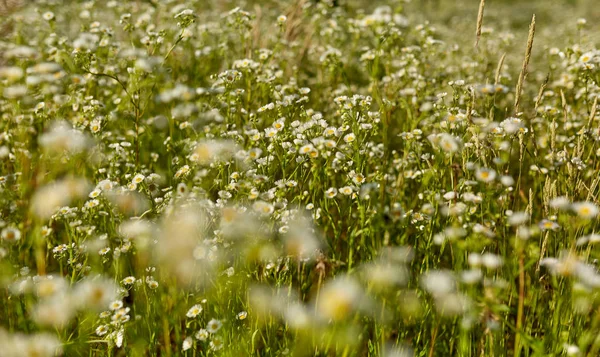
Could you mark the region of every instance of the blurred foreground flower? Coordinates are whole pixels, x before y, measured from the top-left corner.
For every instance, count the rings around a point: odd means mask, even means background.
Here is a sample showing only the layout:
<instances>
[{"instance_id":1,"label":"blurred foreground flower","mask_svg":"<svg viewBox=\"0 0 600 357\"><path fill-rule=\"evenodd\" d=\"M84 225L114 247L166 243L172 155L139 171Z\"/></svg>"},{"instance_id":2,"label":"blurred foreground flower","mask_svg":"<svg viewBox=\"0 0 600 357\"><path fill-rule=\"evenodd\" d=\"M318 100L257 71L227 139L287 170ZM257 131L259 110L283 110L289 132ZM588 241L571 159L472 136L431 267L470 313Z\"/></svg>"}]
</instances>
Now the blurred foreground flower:
<instances>
[{"instance_id":1,"label":"blurred foreground flower","mask_svg":"<svg viewBox=\"0 0 600 357\"><path fill-rule=\"evenodd\" d=\"M0 328L0 356L13 357L48 357L59 356L63 354L62 344L54 335L47 333L39 333L31 335L25 335L20 333L10 334L5 330Z\"/></svg>"},{"instance_id":2,"label":"blurred foreground flower","mask_svg":"<svg viewBox=\"0 0 600 357\"><path fill-rule=\"evenodd\" d=\"M363 288L355 278L348 276L338 276L333 279L325 283L317 299L315 299L314 304L317 316L327 321L338 322L353 317L355 313L362 311L366 311L370 306L368 298Z\"/></svg>"},{"instance_id":3,"label":"blurred foreground flower","mask_svg":"<svg viewBox=\"0 0 600 357\"><path fill-rule=\"evenodd\" d=\"M316 232L311 219L306 215L301 215L301 214L291 219L287 231L283 236L284 248L287 254L301 260L314 259L322 245L322 241Z\"/></svg>"},{"instance_id":4,"label":"blurred foreground flower","mask_svg":"<svg viewBox=\"0 0 600 357\"><path fill-rule=\"evenodd\" d=\"M72 128L70 124L62 121L58 121L51 124L50 129L46 132L40 135L39 140L40 146L48 153L60 154L64 153L73 154L79 153L87 148L91 145L91 140L87 135L76 129Z\"/></svg>"},{"instance_id":5,"label":"blurred foreground flower","mask_svg":"<svg viewBox=\"0 0 600 357\"><path fill-rule=\"evenodd\" d=\"M114 281L108 278L100 276L93 278L87 278L78 283L74 288L73 295L75 306L81 309L89 309L99 311L107 308L111 302L117 299L118 293L118 287Z\"/></svg>"},{"instance_id":6,"label":"blurred foreground flower","mask_svg":"<svg viewBox=\"0 0 600 357\"><path fill-rule=\"evenodd\" d=\"M69 205L73 200L86 197L91 189L89 183L84 179L68 177L39 188L34 194L31 201L31 208L34 214L43 219L48 219L61 207Z\"/></svg>"},{"instance_id":7,"label":"blurred foreground flower","mask_svg":"<svg viewBox=\"0 0 600 357\"><path fill-rule=\"evenodd\" d=\"M237 147L233 141L227 140L204 140L199 142L190 157L191 160L201 165L206 165L221 161L227 161L234 155L237 150Z\"/></svg>"},{"instance_id":8,"label":"blurred foreground flower","mask_svg":"<svg viewBox=\"0 0 600 357\"><path fill-rule=\"evenodd\" d=\"M180 286L191 287L199 283L205 283L212 275L215 266L218 262L217 255L204 245L205 232L208 222L202 208L192 205L183 207L174 208L172 212L164 216L155 248L155 255L158 263L169 277L174 278Z\"/></svg>"}]
</instances>

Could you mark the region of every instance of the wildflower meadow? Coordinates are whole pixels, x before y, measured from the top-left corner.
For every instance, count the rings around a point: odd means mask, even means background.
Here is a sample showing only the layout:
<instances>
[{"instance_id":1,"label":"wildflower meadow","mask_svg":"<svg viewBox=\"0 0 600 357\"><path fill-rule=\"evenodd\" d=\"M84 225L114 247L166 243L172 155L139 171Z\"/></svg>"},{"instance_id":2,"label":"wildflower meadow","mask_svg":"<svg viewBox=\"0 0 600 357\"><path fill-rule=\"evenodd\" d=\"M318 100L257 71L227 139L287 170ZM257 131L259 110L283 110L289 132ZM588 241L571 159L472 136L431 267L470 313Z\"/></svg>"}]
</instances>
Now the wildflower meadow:
<instances>
[{"instance_id":1,"label":"wildflower meadow","mask_svg":"<svg viewBox=\"0 0 600 357\"><path fill-rule=\"evenodd\" d=\"M388 357L509 356L600 356L600 109L600 13L594 0L85 0L0 0L0 357L89 356L384 356Z\"/></svg>"}]
</instances>

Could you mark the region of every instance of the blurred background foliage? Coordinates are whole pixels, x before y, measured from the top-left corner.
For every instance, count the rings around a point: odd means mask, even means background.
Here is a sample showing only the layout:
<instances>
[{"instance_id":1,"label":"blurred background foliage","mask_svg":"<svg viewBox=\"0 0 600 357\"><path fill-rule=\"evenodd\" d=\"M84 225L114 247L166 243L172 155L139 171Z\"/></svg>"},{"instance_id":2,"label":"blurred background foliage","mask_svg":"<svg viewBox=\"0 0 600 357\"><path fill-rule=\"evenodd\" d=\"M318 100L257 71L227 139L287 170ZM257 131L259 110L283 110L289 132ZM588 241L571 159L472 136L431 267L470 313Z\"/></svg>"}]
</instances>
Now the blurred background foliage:
<instances>
[{"instance_id":1,"label":"blurred background foliage","mask_svg":"<svg viewBox=\"0 0 600 357\"><path fill-rule=\"evenodd\" d=\"M479 0L316 0L224 0L218 1L198 0L199 9L227 11L236 6L259 14L265 11L277 9L283 13L305 3L329 2L333 6L342 7L351 13L370 13L378 6L389 6L398 12L408 12L413 17L421 17L423 21L429 21L444 30L439 33L446 38L468 38L470 42L479 5ZM558 38L568 39L565 33L557 33L557 24L564 24L578 18L586 18L590 27L600 30L597 24L600 19L600 8L597 0L486 0L484 26L492 26L498 31L517 31L525 33L533 13L538 18L538 28L537 39L549 44ZM9 20L9 15L30 5L41 3L67 4L76 1L62 0L0 0L0 24ZM158 1L170 2L174 6L181 1L175 0L130 0L139 2L154 3ZM590 31L593 35L595 44L600 38L600 31Z\"/></svg>"}]
</instances>

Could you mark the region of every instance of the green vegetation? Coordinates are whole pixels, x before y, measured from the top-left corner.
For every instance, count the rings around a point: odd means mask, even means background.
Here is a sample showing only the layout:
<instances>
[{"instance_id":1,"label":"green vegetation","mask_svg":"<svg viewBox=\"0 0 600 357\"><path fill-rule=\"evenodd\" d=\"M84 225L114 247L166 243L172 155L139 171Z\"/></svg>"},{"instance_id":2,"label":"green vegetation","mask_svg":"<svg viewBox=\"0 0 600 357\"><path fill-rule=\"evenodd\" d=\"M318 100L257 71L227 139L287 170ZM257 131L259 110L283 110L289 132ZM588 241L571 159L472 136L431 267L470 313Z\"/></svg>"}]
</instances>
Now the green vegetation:
<instances>
[{"instance_id":1,"label":"green vegetation","mask_svg":"<svg viewBox=\"0 0 600 357\"><path fill-rule=\"evenodd\" d=\"M222 1L218 0L34 2L0 0L0 356L451 356L600 356L600 278L599 265L600 121L600 53L592 23L600 18L594 1L481 1L336 1Z\"/></svg>"}]
</instances>

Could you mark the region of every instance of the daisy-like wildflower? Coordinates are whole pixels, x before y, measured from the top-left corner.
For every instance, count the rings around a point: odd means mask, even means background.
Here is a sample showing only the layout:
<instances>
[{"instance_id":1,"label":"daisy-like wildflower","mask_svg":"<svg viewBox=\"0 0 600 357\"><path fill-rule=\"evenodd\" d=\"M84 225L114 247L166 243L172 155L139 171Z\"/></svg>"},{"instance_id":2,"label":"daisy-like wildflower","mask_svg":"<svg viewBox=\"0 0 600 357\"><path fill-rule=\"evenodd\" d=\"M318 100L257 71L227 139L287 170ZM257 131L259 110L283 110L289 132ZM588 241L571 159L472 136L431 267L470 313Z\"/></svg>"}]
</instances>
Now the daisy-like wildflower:
<instances>
[{"instance_id":1,"label":"daisy-like wildflower","mask_svg":"<svg viewBox=\"0 0 600 357\"><path fill-rule=\"evenodd\" d=\"M565 210L571 208L571 202L568 198L563 196L559 196L552 199L549 203L550 207L557 209Z\"/></svg>"},{"instance_id":2,"label":"daisy-like wildflower","mask_svg":"<svg viewBox=\"0 0 600 357\"><path fill-rule=\"evenodd\" d=\"M501 257L497 255L489 253L486 253L481 256L481 264L485 267L489 269L493 270L497 269L503 265L503 261Z\"/></svg>"},{"instance_id":3,"label":"daisy-like wildflower","mask_svg":"<svg viewBox=\"0 0 600 357\"><path fill-rule=\"evenodd\" d=\"M450 317L454 316L461 315L468 311L472 304L471 299L467 296L463 294L454 292L435 299L435 308L441 315Z\"/></svg>"},{"instance_id":4,"label":"daisy-like wildflower","mask_svg":"<svg viewBox=\"0 0 600 357\"><path fill-rule=\"evenodd\" d=\"M444 151L450 153L454 153L458 151L459 151L460 147L459 142L455 137L449 134L444 134L440 135L438 139L438 143L440 147Z\"/></svg>"},{"instance_id":5,"label":"daisy-like wildflower","mask_svg":"<svg viewBox=\"0 0 600 357\"><path fill-rule=\"evenodd\" d=\"M476 179L480 181L485 183L489 183L495 180L496 176L496 172L492 169L486 168L478 168L475 173Z\"/></svg>"},{"instance_id":6,"label":"daisy-like wildflower","mask_svg":"<svg viewBox=\"0 0 600 357\"><path fill-rule=\"evenodd\" d=\"M114 186L113 182L109 180L102 180L97 184L96 189L95 191L99 190L100 191L104 191L104 192L112 190ZM92 197L90 198L94 198L96 197Z\"/></svg>"},{"instance_id":7,"label":"daisy-like wildflower","mask_svg":"<svg viewBox=\"0 0 600 357\"><path fill-rule=\"evenodd\" d=\"M21 231L14 227L9 227L3 229L0 235L3 241L10 243L14 243L19 241L21 238Z\"/></svg>"},{"instance_id":8,"label":"daisy-like wildflower","mask_svg":"<svg viewBox=\"0 0 600 357\"><path fill-rule=\"evenodd\" d=\"M239 312L236 316L238 320L245 320L247 318L248 314L246 311L243 311Z\"/></svg>"},{"instance_id":9,"label":"daisy-like wildflower","mask_svg":"<svg viewBox=\"0 0 600 357\"><path fill-rule=\"evenodd\" d=\"M354 173L354 171L353 170L350 174L350 178L351 177L353 182L357 185L359 185L365 182L366 178L362 174L358 173Z\"/></svg>"},{"instance_id":10,"label":"daisy-like wildflower","mask_svg":"<svg viewBox=\"0 0 600 357\"><path fill-rule=\"evenodd\" d=\"M518 226L524 224L529 221L530 217L529 216L526 212L514 212L513 214L512 212L508 219L508 223L513 226Z\"/></svg>"},{"instance_id":11,"label":"daisy-like wildflower","mask_svg":"<svg viewBox=\"0 0 600 357\"><path fill-rule=\"evenodd\" d=\"M76 311L69 295L61 294L64 296L55 296L41 300L35 307L32 312L32 317L37 324L44 326L50 326L56 328L63 328L68 325L68 324L74 316Z\"/></svg>"},{"instance_id":12,"label":"daisy-like wildflower","mask_svg":"<svg viewBox=\"0 0 600 357\"><path fill-rule=\"evenodd\" d=\"M33 210L34 214L43 219L48 219L62 207L66 206L73 200L87 196L90 188L86 180L69 177L41 187L35 192L31 200L31 209Z\"/></svg>"},{"instance_id":13,"label":"daisy-like wildflower","mask_svg":"<svg viewBox=\"0 0 600 357\"><path fill-rule=\"evenodd\" d=\"M272 124L273 128L278 131L278 132L283 130L285 127L285 118L280 118Z\"/></svg>"},{"instance_id":14,"label":"daisy-like wildflower","mask_svg":"<svg viewBox=\"0 0 600 357\"><path fill-rule=\"evenodd\" d=\"M350 277L338 277L326 283L323 287L318 299L315 303L318 315L326 320L339 321L351 317L364 302L365 297L362 288L357 281Z\"/></svg>"},{"instance_id":15,"label":"daisy-like wildflower","mask_svg":"<svg viewBox=\"0 0 600 357\"><path fill-rule=\"evenodd\" d=\"M121 309L123 306L123 302L120 300L115 300L109 304L109 309L114 311L117 310Z\"/></svg>"},{"instance_id":16,"label":"daisy-like wildflower","mask_svg":"<svg viewBox=\"0 0 600 357\"><path fill-rule=\"evenodd\" d=\"M506 119L500 123L500 127L504 130L504 132L508 134L523 133L527 132L527 127L526 129L522 120L518 118L508 118Z\"/></svg>"},{"instance_id":17,"label":"daisy-like wildflower","mask_svg":"<svg viewBox=\"0 0 600 357\"><path fill-rule=\"evenodd\" d=\"M154 289L158 288L159 284L157 281L153 280L147 280L146 282L148 286L150 289Z\"/></svg>"},{"instance_id":18,"label":"daisy-like wildflower","mask_svg":"<svg viewBox=\"0 0 600 357\"><path fill-rule=\"evenodd\" d=\"M24 335L20 333L14 333L10 334L2 329L0 332L0 342L2 342L2 352L3 356L21 356L50 357L63 355L63 350L61 341L53 334L47 333L37 333L29 335Z\"/></svg>"},{"instance_id":19,"label":"daisy-like wildflower","mask_svg":"<svg viewBox=\"0 0 600 357\"><path fill-rule=\"evenodd\" d=\"M479 269L468 269L470 270L466 270L461 273L461 281L466 284L471 285L469 284L474 284L482 280L483 275L482 271Z\"/></svg>"},{"instance_id":20,"label":"daisy-like wildflower","mask_svg":"<svg viewBox=\"0 0 600 357\"><path fill-rule=\"evenodd\" d=\"M592 61L596 55L594 52L586 52L579 57L579 61L584 64L586 64Z\"/></svg>"},{"instance_id":21,"label":"daisy-like wildflower","mask_svg":"<svg viewBox=\"0 0 600 357\"><path fill-rule=\"evenodd\" d=\"M350 143L355 141L356 139L356 135L353 133L348 133L350 134L346 134L343 139L346 143Z\"/></svg>"},{"instance_id":22,"label":"daisy-like wildflower","mask_svg":"<svg viewBox=\"0 0 600 357\"><path fill-rule=\"evenodd\" d=\"M224 341L223 341L222 337L218 336L214 336L216 337L213 337L209 344L211 349L215 351L222 349L224 345Z\"/></svg>"},{"instance_id":23,"label":"daisy-like wildflower","mask_svg":"<svg viewBox=\"0 0 600 357\"><path fill-rule=\"evenodd\" d=\"M308 156L313 159L317 158L319 155L319 151L315 149L314 149L308 153Z\"/></svg>"},{"instance_id":24,"label":"daisy-like wildflower","mask_svg":"<svg viewBox=\"0 0 600 357\"><path fill-rule=\"evenodd\" d=\"M209 164L218 161L225 161L232 157L234 152L237 150L236 145L232 141L226 140L204 140L199 142L190 158L191 160L203 165Z\"/></svg>"},{"instance_id":25,"label":"daisy-like wildflower","mask_svg":"<svg viewBox=\"0 0 600 357\"><path fill-rule=\"evenodd\" d=\"M353 192L353 191L352 187L348 186L343 186L345 187L341 187L339 190L340 193L347 196L352 194Z\"/></svg>"},{"instance_id":26,"label":"daisy-like wildflower","mask_svg":"<svg viewBox=\"0 0 600 357\"><path fill-rule=\"evenodd\" d=\"M44 20L49 21L54 20L55 16L53 12L50 11L43 13L42 17Z\"/></svg>"},{"instance_id":27,"label":"daisy-like wildflower","mask_svg":"<svg viewBox=\"0 0 600 357\"><path fill-rule=\"evenodd\" d=\"M121 329L117 331L115 331L109 335L110 337L114 342L115 346L120 347L118 348L122 347L124 339L124 331L121 327Z\"/></svg>"},{"instance_id":28,"label":"daisy-like wildflower","mask_svg":"<svg viewBox=\"0 0 600 357\"><path fill-rule=\"evenodd\" d=\"M302 330L309 327L312 322L312 313L303 305L299 303L293 303L283 311L283 316L287 324L294 329Z\"/></svg>"},{"instance_id":29,"label":"daisy-like wildflower","mask_svg":"<svg viewBox=\"0 0 600 357\"><path fill-rule=\"evenodd\" d=\"M268 202L262 201L258 201L254 202L253 207L254 211L260 214L265 215L271 215L274 211L274 206Z\"/></svg>"},{"instance_id":30,"label":"daisy-like wildflower","mask_svg":"<svg viewBox=\"0 0 600 357\"><path fill-rule=\"evenodd\" d=\"M66 292L68 285L65 279L59 276L47 275L49 276L41 277L35 282L36 295L41 298L47 298L59 295Z\"/></svg>"},{"instance_id":31,"label":"daisy-like wildflower","mask_svg":"<svg viewBox=\"0 0 600 357\"><path fill-rule=\"evenodd\" d=\"M189 190L187 185L183 182L182 182L177 185L176 192L181 196L183 196L188 193Z\"/></svg>"},{"instance_id":32,"label":"daisy-like wildflower","mask_svg":"<svg viewBox=\"0 0 600 357\"><path fill-rule=\"evenodd\" d=\"M90 131L95 134L99 133L101 129L101 122L95 120L90 123Z\"/></svg>"},{"instance_id":33,"label":"daisy-like wildflower","mask_svg":"<svg viewBox=\"0 0 600 357\"><path fill-rule=\"evenodd\" d=\"M328 189L327 190L325 193L325 197L330 199L335 197L337 195L338 191L336 188L332 187Z\"/></svg>"},{"instance_id":34,"label":"daisy-like wildflower","mask_svg":"<svg viewBox=\"0 0 600 357\"><path fill-rule=\"evenodd\" d=\"M312 144L308 144L301 147L298 152L301 154L308 154L311 152L316 150Z\"/></svg>"},{"instance_id":35,"label":"daisy-like wildflower","mask_svg":"<svg viewBox=\"0 0 600 357\"><path fill-rule=\"evenodd\" d=\"M209 332L205 329L200 329L200 330L196 332L195 337L198 340L202 341L206 341L209 337L210 336Z\"/></svg>"},{"instance_id":36,"label":"daisy-like wildflower","mask_svg":"<svg viewBox=\"0 0 600 357\"><path fill-rule=\"evenodd\" d=\"M222 322L216 319L212 319L207 323L206 330L211 334L215 334L222 326Z\"/></svg>"},{"instance_id":37,"label":"daisy-like wildflower","mask_svg":"<svg viewBox=\"0 0 600 357\"><path fill-rule=\"evenodd\" d=\"M592 219L597 217L600 212L598 206L590 202L576 202L571 205L573 211L577 214L578 217L585 219Z\"/></svg>"},{"instance_id":38,"label":"daisy-like wildflower","mask_svg":"<svg viewBox=\"0 0 600 357\"><path fill-rule=\"evenodd\" d=\"M564 344L563 346L565 354L568 356L580 356L580 348L577 346L576 345Z\"/></svg>"},{"instance_id":39,"label":"daisy-like wildflower","mask_svg":"<svg viewBox=\"0 0 600 357\"><path fill-rule=\"evenodd\" d=\"M321 241L316 233L310 220L304 216L296 217L291 221L282 234L283 234L284 251L289 255L301 259L310 259L315 257L317 251L321 245Z\"/></svg>"},{"instance_id":40,"label":"daisy-like wildflower","mask_svg":"<svg viewBox=\"0 0 600 357\"><path fill-rule=\"evenodd\" d=\"M541 230L550 230L555 231L559 229L560 227L560 225L556 222L551 220L545 219L541 221L540 221L538 225Z\"/></svg>"},{"instance_id":41,"label":"daisy-like wildflower","mask_svg":"<svg viewBox=\"0 0 600 357\"><path fill-rule=\"evenodd\" d=\"M187 317L190 318L194 318L200 314L203 310L203 308L200 304L196 304L190 308L186 314Z\"/></svg>"},{"instance_id":42,"label":"daisy-like wildflower","mask_svg":"<svg viewBox=\"0 0 600 357\"><path fill-rule=\"evenodd\" d=\"M101 336L102 336L106 335L109 331L109 327L106 325L101 325L97 327L95 331L96 335Z\"/></svg>"},{"instance_id":43,"label":"daisy-like wildflower","mask_svg":"<svg viewBox=\"0 0 600 357\"><path fill-rule=\"evenodd\" d=\"M528 239L539 231L536 226L532 227L518 226L516 232L516 236L519 238L523 240L527 240Z\"/></svg>"},{"instance_id":44,"label":"daisy-like wildflower","mask_svg":"<svg viewBox=\"0 0 600 357\"><path fill-rule=\"evenodd\" d=\"M125 285L132 285L136 282L136 278L132 276L129 276L125 278L120 282Z\"/></svg>"},{"instance_id":45,"label":"daisy-like wildflower","mask_svg":"<svg viewBox=\"0 0 600 357\"><path fill-rule=\"evenodd\" d=\"M509 187L514 185L515 181L513 177L506 175L504 175L500 177L500 180L503 185Z\"/></svg>"},{"instance_id":46,"label":"daisy-like wildflower","mask_svg":"<svg viewBox=\"0 0 600 357\"><path fill-rule=\"evenodd\" d=\"M182 351L186 351L190 349L192 347L193 343L193 341L191 337L186 337L188 338L185 338L182 344Z\"/></svg>"},{"instance_id":47,"label":"daisy-like wildflower","mask_svg":"<svg viewBox=\"0 0 600 357\"><path fill-rule=\"evenodd\" d=\"M323 133L326 136L336 136L338 132L338 129L334 127L329 127L325 129Z\"/></svg>"},{"instance_id":48,"label":"daisy-like wildflower","mask_svg":"<svg viewBox=\"0 0 600 357\"><path fill-rule=\"evenodd\" d=\"M277 129L273 128L266 128L265 131L265 137L268 138L274 138L277 134L278 133Z\"/></svg>"},{"instance_id":49,"label":"daisy-like wildflower","mask_svg":"<svg viewBox=\"0 0 600 357\"><path fill-rule=\"evenodd\" d=\"M118 292L118 286L110 279L102 277L95 278L87 278L76 284L73 293L73 295L76 306L88 308L96 310L105 309L113 301L118 299L116 299Z\"/></svg>"},{"instance_id":50,"label":"daisy-like wildflower","mask_svg":"<svg viewBox=\"0 0 600 357\"><path fill-rule=\"evenodd\" d=\"M17 81L23 77L24 73L23 69L19 67L0 67L0 78L6 79L10 82Z\"/></svg>"},{"instance_id":51,"label":"daisy-like wildflower","mask_svg":"<svg viewBox=\"0 0 600 357\"><path fill-rule=\"evenodd\" d=\"M96 207L100 205L100 201L96 199L92 199L92 200L87 201L84 206L86 208L90 209Z\"/></svg>"},{"instance_id":52,"label":"daisy-like wildflower","mask_svg":"<svg viewBox=\"0 0 600 357\"><path fill-rule=\"evenodd\" d=\"M446 296L453 292L456 288L456 283L455 278L450 272L441 270L439 271L433 271L429 272L422 276L421 285L422 283L423 288L429 292L433 295L437 297Z\"/></svg>"},{"instance_id":53,"label":"daisy-like wildflower","mask_svg":"<svg viewBox=\"0 0 600 357\"><path fill-rule=\"evenodd\" d=\"M88 148L91 144L90 139L85 134L78 130L71 127L71 125L65 122L55 122L50 125L50 130L39 137L39 145L45 150L50 153L67 153L76 154Z\"/></svg>"},{"instance_id":54,"label":"daisy-like wildflower","mask_svg":"<svg viewBox=\"0 0 600 357\"><path fill-rule=\"evenodd\" d=\"M176 172L174 176L177 179L182 178L188 175L190 171L190 167L188 165L184 165L178 170Z\"/></svg>"},{"instance_id":55,"label":"daisy-like wildflower","mask_svg":"<svg viewBox=\"0 0 600 357\"><path fill-rule=\"evenodd\" d=\"M146 177L144 175L140 174L137 174L133 177L132 182L133 183L138 184L143 183Z\"/></svg>"}]
</instances>

